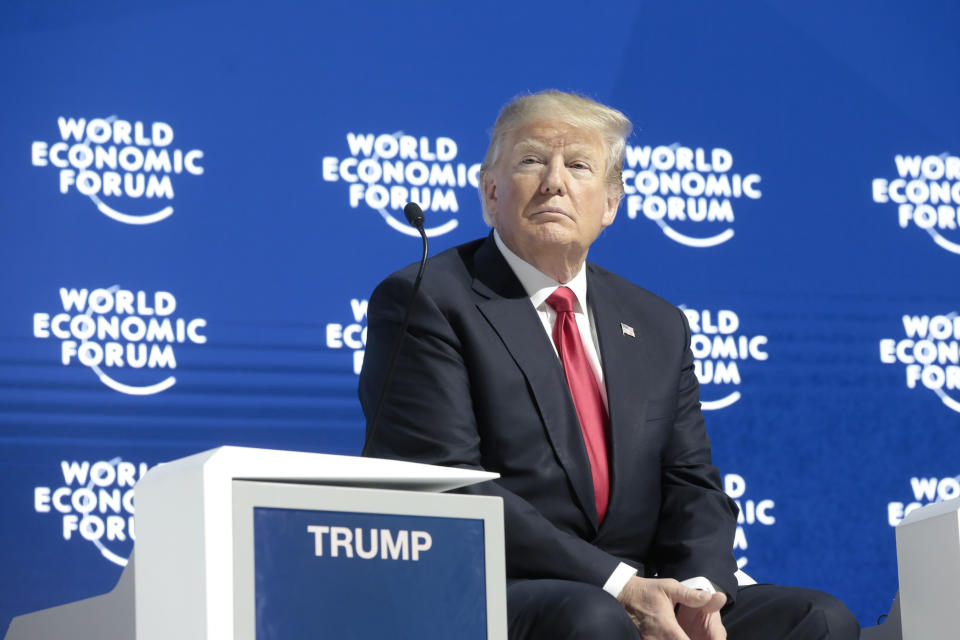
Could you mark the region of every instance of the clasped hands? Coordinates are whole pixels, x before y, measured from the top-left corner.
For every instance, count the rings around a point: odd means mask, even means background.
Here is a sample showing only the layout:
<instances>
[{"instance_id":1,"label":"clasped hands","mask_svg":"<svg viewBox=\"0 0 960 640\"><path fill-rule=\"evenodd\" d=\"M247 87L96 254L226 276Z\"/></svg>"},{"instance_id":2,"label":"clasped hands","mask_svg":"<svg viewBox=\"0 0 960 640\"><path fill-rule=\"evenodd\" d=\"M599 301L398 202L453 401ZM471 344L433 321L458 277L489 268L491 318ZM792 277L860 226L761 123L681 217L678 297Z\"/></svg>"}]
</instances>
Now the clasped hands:
<instances>
[{"instance_id":1,"label":"clasped hands","mask_svg":"<svg viewBox=\"0 0 960 640\"><path fill-rule=\"evenodd\" d=\"M630 615L643 640L726 640L726 632L721 621L719 612L726 602L726 595L722 593L711 594L705 591L689 588L672 579L655 579L636 576L630 579L621 592L618 599Z\"/></svg>"}]
</instances>

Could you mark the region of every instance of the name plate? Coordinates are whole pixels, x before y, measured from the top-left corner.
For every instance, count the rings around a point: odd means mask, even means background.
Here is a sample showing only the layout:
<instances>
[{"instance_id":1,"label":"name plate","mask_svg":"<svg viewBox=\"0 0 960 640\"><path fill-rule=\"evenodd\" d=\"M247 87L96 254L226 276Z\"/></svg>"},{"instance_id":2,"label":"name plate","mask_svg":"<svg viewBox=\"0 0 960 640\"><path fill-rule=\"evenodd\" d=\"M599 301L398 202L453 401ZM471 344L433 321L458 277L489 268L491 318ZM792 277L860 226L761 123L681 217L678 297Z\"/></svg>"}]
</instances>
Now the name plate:
<instances>
[{"instance_id":1,"label":"name plate","mask_svg":"<svg viewBox=\"0 0 960 640\"><path fill-rule=\"evenodd\" d=\"M234 601L235 639L240 640L267 640L321 638L497 639L506 639L505 585L502 537L502 507L498 498L397 490L234 481Z\"/></svg>"},{"instance_id":2,"label":"name plate","mask_svg":"<svg viewBox=\"0 0 960 640\"><path fill-rule=\"evenodd\" d=\"M487 628L484 603L486 593L484 569L484 531L481 519L433 517L293 509L254 508L254 550L257 640L308 638L359 638L484 639Z\"/></svg>"}]
</instances>

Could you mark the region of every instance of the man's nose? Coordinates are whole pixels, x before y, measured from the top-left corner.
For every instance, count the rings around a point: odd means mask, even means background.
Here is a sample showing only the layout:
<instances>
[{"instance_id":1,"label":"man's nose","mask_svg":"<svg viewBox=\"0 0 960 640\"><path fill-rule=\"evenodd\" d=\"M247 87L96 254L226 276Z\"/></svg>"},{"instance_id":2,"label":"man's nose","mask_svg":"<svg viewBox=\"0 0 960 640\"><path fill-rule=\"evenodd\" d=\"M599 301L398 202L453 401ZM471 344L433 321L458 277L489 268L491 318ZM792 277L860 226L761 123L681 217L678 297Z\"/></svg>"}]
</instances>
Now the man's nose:
<instances>
[{"instance_id":1,"label":"man's nose","mask_svg":"<svg viewBox=\"0 0 960 640\"><path fill-rule=\"evenodd\" d=\"M545 172L541 184L541 193L548 194L563 195L565 191L564 175L565 167L564 163L560 160L554 159L547 163L544 169Z\"/></svg>"}]
</instances>

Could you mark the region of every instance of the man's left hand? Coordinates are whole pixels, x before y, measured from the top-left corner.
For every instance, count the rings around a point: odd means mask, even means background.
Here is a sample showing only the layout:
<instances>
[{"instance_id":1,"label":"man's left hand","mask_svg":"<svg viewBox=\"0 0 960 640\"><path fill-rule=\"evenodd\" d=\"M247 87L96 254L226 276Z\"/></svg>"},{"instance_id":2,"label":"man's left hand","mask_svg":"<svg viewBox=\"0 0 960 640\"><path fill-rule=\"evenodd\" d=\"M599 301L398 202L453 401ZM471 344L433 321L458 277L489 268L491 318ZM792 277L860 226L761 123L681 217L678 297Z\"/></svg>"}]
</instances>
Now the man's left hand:
<instances>
[{"instance_id":1,"label":"man's left hand","mask_svg":"<svg viewBox=\"0 0 960 640\"><path fill-rule=\"evenodd\" d=\"M677 613L677 621L681 627L691 640L725 640L727 636L719 612L726 602L726 595L722 593L714 593L707 604L700 608L691 608L680 604Z\"/></svg>"}]
</instances>

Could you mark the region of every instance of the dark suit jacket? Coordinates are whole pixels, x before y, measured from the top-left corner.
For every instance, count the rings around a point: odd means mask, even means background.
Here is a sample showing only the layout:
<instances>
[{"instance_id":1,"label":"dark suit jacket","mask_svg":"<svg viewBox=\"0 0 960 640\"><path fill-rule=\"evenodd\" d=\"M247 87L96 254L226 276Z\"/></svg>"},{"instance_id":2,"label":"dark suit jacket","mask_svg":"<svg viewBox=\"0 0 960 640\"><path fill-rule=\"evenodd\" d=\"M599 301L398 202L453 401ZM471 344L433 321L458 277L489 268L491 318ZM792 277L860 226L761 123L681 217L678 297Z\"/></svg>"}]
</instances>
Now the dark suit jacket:
<instances>
[{"instance_id":1,"label":"dark suit jacket","mask_svg":"<svg viewBox=\"0 0 960 640\"><path fill-rule=\"evenodd\" d=\"M465 491L500 496L504 499L507 575L512 578L560 578L602 585L621 561L640 569L641 574L684 579L702 574L733 596L736 592L732 546L738 511L723 492L718 471L712 466L689 344L689 328L681 311L656 296L588 262L588 301L596 324L611 419L611 497L605 521L598 528L588 459L562 367L522 286L490 237L447 250L429 261L377 427L369 434L367 455L499 472L501 479L469 488ZM367 418L371 420L416 273L415 264L387 278L369 298L368 337L358 393ZM634 328L635 338L624 334L621 323Z\"/></svg>"}]
</instances>

